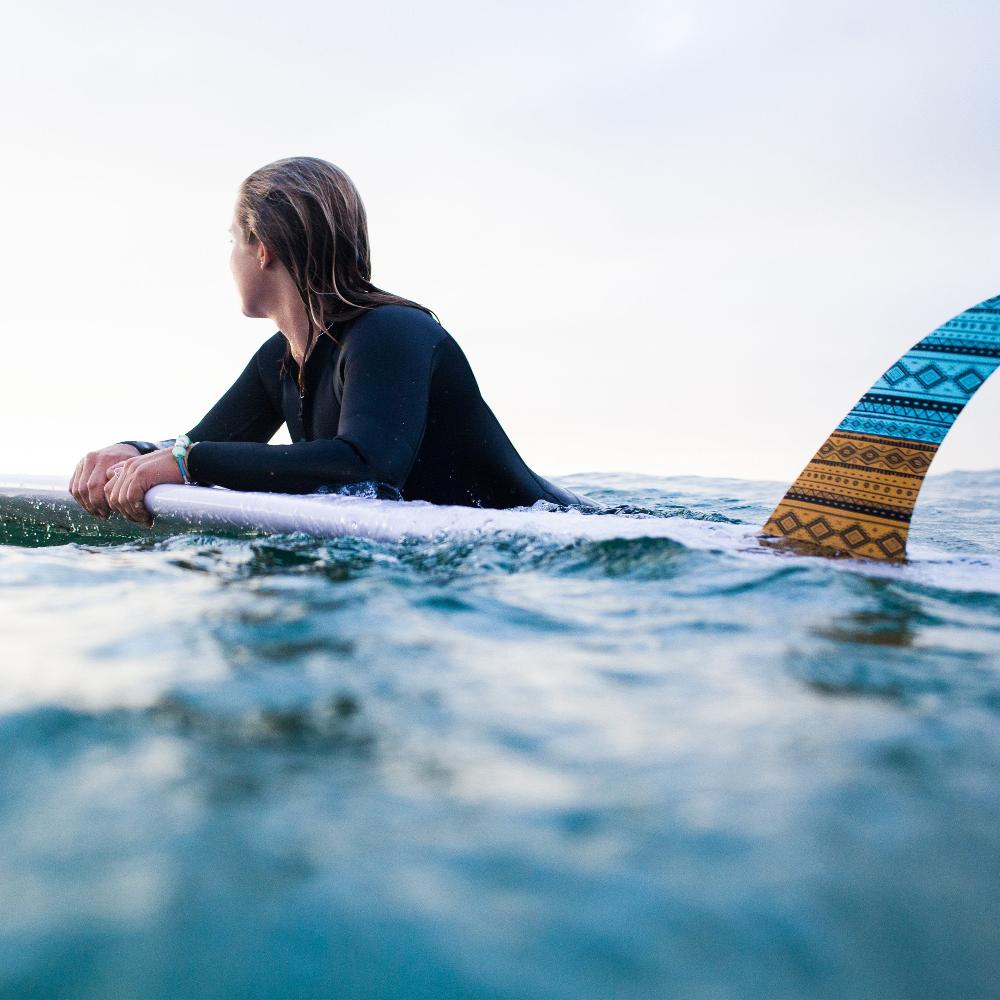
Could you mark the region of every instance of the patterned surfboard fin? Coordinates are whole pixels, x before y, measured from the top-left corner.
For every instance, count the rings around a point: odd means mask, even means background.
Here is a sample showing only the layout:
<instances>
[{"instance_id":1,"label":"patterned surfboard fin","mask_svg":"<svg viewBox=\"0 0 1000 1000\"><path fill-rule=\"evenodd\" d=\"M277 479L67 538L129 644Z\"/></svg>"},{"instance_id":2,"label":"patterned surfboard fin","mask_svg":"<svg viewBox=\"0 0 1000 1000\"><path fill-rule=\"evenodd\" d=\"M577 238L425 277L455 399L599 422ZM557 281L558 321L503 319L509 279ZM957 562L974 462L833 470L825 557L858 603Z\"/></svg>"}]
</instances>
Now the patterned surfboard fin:
<instances>
[{"instance_id":1,"label":"patterned surfboard fin","mask_svg":"<svg viewBox=\"0 0 1000 1000\"><path fill-rule=\"evenodd\" d=\"M911 515L919 492L936 451L965 405L1000 363L1000 295L964 311L923 339L885 372L828 437L767 520L762 534L802 543L826 552L888 560L904 560Z\"/></svg>"}]
</instances>

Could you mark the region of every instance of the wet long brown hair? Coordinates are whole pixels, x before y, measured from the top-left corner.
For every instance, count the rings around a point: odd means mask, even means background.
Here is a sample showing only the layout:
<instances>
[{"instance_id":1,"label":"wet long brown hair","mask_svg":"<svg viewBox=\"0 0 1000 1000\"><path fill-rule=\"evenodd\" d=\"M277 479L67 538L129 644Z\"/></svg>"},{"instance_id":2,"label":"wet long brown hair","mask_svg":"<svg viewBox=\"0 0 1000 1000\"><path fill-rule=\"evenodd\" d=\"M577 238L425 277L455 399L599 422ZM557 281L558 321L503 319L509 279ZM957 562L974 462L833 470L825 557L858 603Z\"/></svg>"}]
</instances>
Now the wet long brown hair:
<instances>
[{"instance_id":1,"label":"wet long brown hair","mask_svg":"<svg viewBox=\"0 0 1000 1000\"><path fill-rule=\"evenodd\" d=\"M240 185L237 203L237 221L247 242L261 241L288 270L302 298L309 323L305 356L309 355L316 337L331 334L332 325L350 320L379 305L393 304L417 307L437 319L433 311L413 301L382 290L371 283L371 266L366 211L354 183L340 167L320 158L303 156L280 159L255 170ZM298 373L299 392L304 395L304 363ZM284 373L291 356L287 348L281 369Z\"/></svg>"}]
</instances>

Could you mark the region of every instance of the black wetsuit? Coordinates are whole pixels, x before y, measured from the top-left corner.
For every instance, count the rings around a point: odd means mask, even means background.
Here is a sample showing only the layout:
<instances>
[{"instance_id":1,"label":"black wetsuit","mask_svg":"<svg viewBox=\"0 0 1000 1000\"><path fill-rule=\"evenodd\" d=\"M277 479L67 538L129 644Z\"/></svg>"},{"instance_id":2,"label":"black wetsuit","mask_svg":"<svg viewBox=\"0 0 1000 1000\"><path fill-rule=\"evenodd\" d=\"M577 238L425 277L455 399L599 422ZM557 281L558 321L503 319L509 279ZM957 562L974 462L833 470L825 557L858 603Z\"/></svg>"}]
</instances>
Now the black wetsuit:
<instances>
[{"instance_id":1,"label":"black wetsuit","mask_svg":"<svg viewBox=\"0 0 1000 1000\"><path fill-rule=\"evenodd\" d=\"M541 499L561 505L593 505L590 501L548 482L526 466L482 397L471 369L456 341L429 314L410 306L384 305L331 328L331 336L321 335L304 366L305 395L301 398L296 381L298 366L286 351L286 337L280 331L264 343L229 390L188 434L194 443L187 465L192 482L240 490L292 493L326 492L361 483L382 483L383 493L407 500L497 508L530 505ZM293 445L266 444L285 422ZM174 441L158 443L131 441L143 454Z\"/></svg>"}]
</instances>

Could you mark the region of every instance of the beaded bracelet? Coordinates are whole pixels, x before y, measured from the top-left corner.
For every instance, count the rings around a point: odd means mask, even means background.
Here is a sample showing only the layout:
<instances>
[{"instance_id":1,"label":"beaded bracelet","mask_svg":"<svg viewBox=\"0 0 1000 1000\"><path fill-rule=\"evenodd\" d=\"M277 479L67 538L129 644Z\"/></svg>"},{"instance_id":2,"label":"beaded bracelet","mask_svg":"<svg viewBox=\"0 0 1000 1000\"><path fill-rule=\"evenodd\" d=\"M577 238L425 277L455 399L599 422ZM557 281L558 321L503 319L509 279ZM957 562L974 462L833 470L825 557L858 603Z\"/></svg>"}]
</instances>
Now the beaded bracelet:
<instances>
[{"instance_id":1,"label":"beaded bracelet","mask_svg":"<svg viewBox=\"0 0 1000 1000\"><path fill-rule=\"evenodd\" d=\"M185 434L181 434L176 438L175 443L171 451L177 462L184 484L191 484L191 480L189 476L186 461L188 455L193 445L189 437Z\"/></svg>"}]
</instances>

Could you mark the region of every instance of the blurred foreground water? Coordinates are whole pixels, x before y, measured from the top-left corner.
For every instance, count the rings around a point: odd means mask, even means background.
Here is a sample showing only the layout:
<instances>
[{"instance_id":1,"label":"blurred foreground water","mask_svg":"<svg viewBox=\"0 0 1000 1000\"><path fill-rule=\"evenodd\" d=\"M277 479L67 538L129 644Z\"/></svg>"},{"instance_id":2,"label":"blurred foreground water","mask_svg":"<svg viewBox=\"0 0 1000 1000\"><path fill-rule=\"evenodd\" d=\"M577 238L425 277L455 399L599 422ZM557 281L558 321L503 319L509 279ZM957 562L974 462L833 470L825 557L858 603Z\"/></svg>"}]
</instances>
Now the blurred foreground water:
<instances>
[{"instance_id":1,"label":"blurred foreground water","mask_svg":"<svg viewBox=\"0 0 1000 1000\"><path fill-rule=\"evenodd\" d=\"M0 517L0 995L5 997L552 998L997 997L1000 985L1000 472L932 476L916 512L909 567L802 558L720 541L700 548L665 538L556 542L536 533L389 544L291 536L47 537ZM685 478L665 480L594 474L562 481L633 514L758 526L780 496L783 484Z\"/></svg>"}]
</instances>

